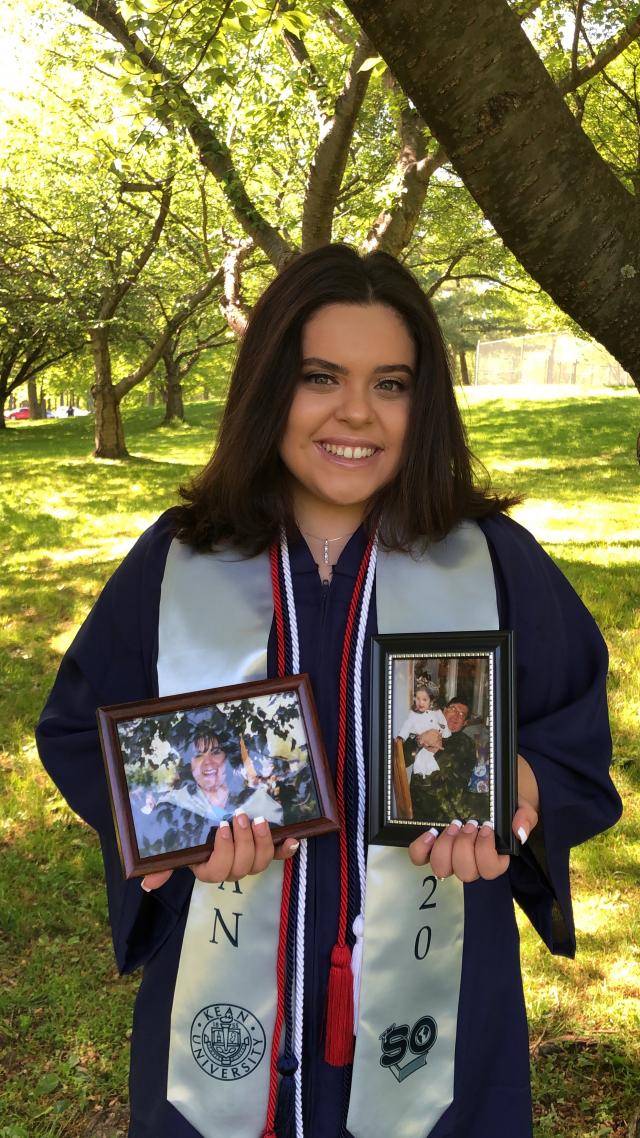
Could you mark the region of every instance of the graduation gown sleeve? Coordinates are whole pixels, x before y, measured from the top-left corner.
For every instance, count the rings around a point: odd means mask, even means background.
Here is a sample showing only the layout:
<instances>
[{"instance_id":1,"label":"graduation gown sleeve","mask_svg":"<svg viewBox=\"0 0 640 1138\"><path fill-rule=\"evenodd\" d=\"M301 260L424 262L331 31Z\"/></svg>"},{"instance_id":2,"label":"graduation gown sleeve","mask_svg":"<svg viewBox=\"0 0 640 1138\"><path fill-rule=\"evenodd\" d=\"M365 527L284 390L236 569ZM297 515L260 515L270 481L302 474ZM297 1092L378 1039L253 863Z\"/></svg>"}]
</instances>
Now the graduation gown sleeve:
<instances>
[{"instance_id":1,"label":"graduation gown sleeve","mask_svg":"<svg viewBox=\"0 0 640 1138\"><path fill-rule=\"evenodd\" d=\"M569 877L569 849L611 826L620 817L621 802L609 775L611 748L606 699L607 649L596 624L562 573L527 531L506 516L481 522L489 544L495 571L502 626L516 629L518 728L518 750L532 767L540 788L540 822L517 858L511 858L510 874L514 896L552 952L573 957L575 940Z\"/></svg>"},{"instance_id":2,"label":"graduation gown sleeve","mask_svg":"<svg viewBox=\"0 0 640 1138\"><path fill-rule=\"evenodd\" d=\"M74 811L98 832L104 859L110 915L117 965L125 973L148 961L179 922L194 883L190 869L177 870L161 889L148 894L142 890L139 879L124 881L120 864L96 722L97 706L157 696L157 629L161 580L172 535L170 511L142 535L106 586L63 659L58 675L35 732L42 763Z\"/></svg>"}]
</instances>

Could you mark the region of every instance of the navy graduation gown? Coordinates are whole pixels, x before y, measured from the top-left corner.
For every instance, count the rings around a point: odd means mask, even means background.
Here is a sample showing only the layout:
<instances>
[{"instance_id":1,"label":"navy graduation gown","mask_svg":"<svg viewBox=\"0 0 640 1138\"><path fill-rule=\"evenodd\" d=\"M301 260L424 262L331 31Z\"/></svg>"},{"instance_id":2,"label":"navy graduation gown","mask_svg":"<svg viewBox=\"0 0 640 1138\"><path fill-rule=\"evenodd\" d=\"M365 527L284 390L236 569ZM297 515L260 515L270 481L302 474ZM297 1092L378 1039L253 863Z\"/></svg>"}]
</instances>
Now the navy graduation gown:
<instances>
[{"instance_id":1,"label":"navy graduation gown","mask_svg":"<svg viewBox=\"0 0 640 1138\"><path fill-rule=\"evenodd\" d=\"M465 887L465 934L457 1039L454 1101L431 1132L433 1138L526 1138L531 1134L528 1045L513 898L519 902L551 951L572 956L575 946L569 886L569 848L613 824L620 812L619 798L609 778L610 741L605 694L607 651L594 622L562 574L527 531L502 516L482 522L494 565L501 626L515 628L517 635L519 749L537 774L541 795L541 823L506 875L492 882L479 881ZM135 1008L132 1040L130 1138L198 1138L196 1131L166 1100L170 1013L193 877L189 869L177 870L162 889L146 895L138 882L122 880L95 722L96 706L157 695L157 629L161 580L172 535L171 511L142 536L107 585L65 657L36 733L43 763L74 810L98 831L103 849L113 938L118 967L124 972L145 966ZM340 1138L350 1071L329 1067L322 1058L321 1030L330 956L337 929L339 864L337 835L331 834L309 841L304 1055L305 1129L308 1138ZM364 545L364 535L358 531L341 555L330 587L322 585L307 546L301 541L290 548L302 667L311 677L330 763L336 764L339 662L349 602ZM269 672L275 674L275 636L272 628L268 651ZM370 609L368 634L376 633L375 599Z\"/></svg>"}]
</instances>

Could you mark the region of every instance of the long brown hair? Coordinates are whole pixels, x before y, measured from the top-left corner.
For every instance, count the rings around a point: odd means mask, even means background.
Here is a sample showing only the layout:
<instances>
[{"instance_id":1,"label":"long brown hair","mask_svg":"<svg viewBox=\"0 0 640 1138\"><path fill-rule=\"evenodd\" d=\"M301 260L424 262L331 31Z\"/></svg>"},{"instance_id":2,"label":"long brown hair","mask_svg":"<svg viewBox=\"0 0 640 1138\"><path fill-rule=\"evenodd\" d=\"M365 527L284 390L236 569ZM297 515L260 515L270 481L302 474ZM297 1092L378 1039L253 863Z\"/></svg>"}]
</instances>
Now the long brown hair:
<instances>
[{"instance_id":1,"label":"long brown hair","mask_svg":"<svg viewBox=\"0 0 640 1138\"><path fill-rule=\"evenodd\" d=\"M400 315L416 343L417 365L403 465L393 481L381 488L369 505L368 526L379 525L381 542L388 548L405 549L414 541L441 539L460 519L486 517L512 505L517 499L496 496L473 482L473 461L455 398L449 360L434 310L411 272L388 254L377 252L362 256L346 245L332 244L295 258L275 278L256 303L238 353L215 452L203 471L180 493L186 504L176 510L177 536L199 551L228 540L247 555L262 551L277 537L280 527L293 524L286 470L279 456L279 447L300 373L302 329L314 311L329 304L386 304Z\"/></svg>"}]
</instances>

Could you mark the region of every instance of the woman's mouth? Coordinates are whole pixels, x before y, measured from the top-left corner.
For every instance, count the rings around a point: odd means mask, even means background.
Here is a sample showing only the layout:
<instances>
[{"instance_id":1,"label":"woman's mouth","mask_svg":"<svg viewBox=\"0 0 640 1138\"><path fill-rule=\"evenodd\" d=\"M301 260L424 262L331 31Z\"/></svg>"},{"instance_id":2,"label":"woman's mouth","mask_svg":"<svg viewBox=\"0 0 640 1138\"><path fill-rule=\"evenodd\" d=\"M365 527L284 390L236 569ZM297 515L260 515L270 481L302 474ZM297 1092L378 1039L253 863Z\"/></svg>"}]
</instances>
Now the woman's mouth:
<instances>
[{"instance_id":1,"label":"woman's mouth","mask_svg":"<svg viewBox=\"0 0 640 1138\"><path fill-rule=\"evenodd\" d=\"M350 460L358 460L371 458L380 448L369 445L354 445L337 444L326 442L320 442L319 445L324 452L333 456Z\"/></svg>"}]
</instances>

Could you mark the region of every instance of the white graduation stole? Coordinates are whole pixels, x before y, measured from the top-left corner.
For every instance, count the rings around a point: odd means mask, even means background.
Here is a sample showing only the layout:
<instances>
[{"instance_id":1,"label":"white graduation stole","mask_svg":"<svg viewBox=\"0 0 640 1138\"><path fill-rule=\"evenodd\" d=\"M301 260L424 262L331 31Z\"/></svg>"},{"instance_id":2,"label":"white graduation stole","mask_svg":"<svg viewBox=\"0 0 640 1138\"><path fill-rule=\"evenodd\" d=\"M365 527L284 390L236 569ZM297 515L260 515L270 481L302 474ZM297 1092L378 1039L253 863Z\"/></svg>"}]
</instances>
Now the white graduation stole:
<instances>
[{"instance_id":1,"label":"white graduation stole","mask_svg":"<svg viewBox=\"0 0 640 1138\"><path fill-rule=\"evenodd\" d=\"M403 849L379 846L368 849L364 949L359 1022L347 1127L356 1138L426 1138L453 1097L454 1054L462 956L464 913L462 884L455 878L437 883L427 868L414 868ZM283 864L275 863L263 874L224 886L195 883L186 925L172 1010L168 1098L204 1138L215 1138L226 1131L236 1138L259 1138L264 1125L269 1083L269 1054L277 1000L275 971ZM159 625L158 680L161 695L262 678L266 675L266 648L273 612L268 557L243 560L231 554L196 554L174 540L170 550L162 586ZM377 622L380 633L486 629L498 627L494 577L486 541L477 524L464 523L420 557L379 552L376 574Z\"/></svg>"},{"instance_id":2,"label":"white graduation stole","mask_svg":"<svg viewBox=\"0 0 640 1138\"><path fill-rule=\"evenodd\" d=\"M463 885L455 876L438 882L428 867L414 868L403 848L370 845L368 850L362 974L354 1065L347 1128L355 1138L426 1138L453 1099L455 1049L464 931ZM479 526L466 522L416 560L398 553L379 553L376 576L378 632L433 632L498 628L498 617L494 576L486 541Z\"/></svg>"},{"instance_id":3,"label":"white graduation stole","mask_svg":"<svg viewBox=\"0 0 640 1138\"><path fill-rule=\"evenodd\" d=\"M195 881L184 935L172 1008L167 1098L204 1138L214 1138L225 1132L237 1138L256 1138L261 1132L267 1109L271 1045L277 1003L276 964L284 863L275 861L264 873L222 886ZM231 554L196 554L174 539L169 552L162 585L159 617L158 682L160 696L266 678L268 637L274 612L268 558L241 559Z\"/></svg>"}]
</instances>

